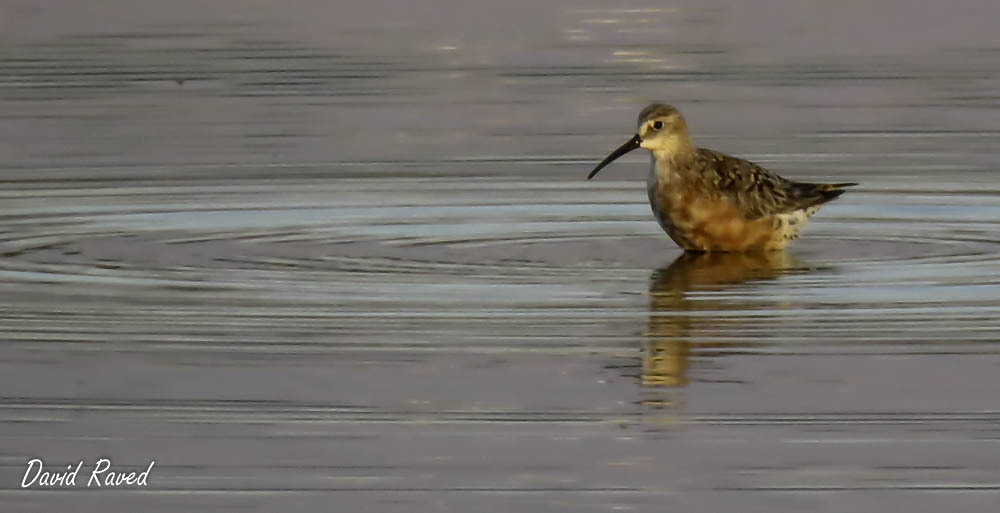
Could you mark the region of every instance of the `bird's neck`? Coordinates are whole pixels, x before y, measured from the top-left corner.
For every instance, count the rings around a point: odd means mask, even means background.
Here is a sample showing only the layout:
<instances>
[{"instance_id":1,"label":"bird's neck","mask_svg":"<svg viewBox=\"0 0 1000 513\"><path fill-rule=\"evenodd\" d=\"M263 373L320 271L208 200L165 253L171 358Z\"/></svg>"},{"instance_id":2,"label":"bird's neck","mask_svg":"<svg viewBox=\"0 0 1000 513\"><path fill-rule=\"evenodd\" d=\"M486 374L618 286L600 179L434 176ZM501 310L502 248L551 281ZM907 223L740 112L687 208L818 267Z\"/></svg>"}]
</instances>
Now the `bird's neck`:
<instances>
[{"instance_id":1,"label":"bird's neck","mask_svg":"<svg viewBox=\"0 0 1000 513\"><path fill-rule=\"evenodd\" d=\"M687 173L692 168L691 164L696 158L696 149L686 139L684 144L673 145L668 148L658 148L652 152L654 164L650 178L662 185L683 181L688 178Z\"/></svg>"},{"instance_id":2,"label":"bird's neck","mask_svg":"<svg viewBox=\"0 0 1000 513\"><path fill-rule=\"evenodd\" d=\"M691 162L695 159L695 153L694 148L688 147L676 148L670 151L658 150L652 152L655 160L672 168L684 168L689 166L685 165Z\"/></svg>"},{"instance_id":3,"label":"bird's neck","mask_svg":"<svg viewBox=\"0 0 1000 513\"><path fill-rule=\"evenodd\" d=\"M658 146L652 149L652 153L657 161L682 164L694 159L696 150L687 134L680 134L671 137Z\"/></svg>"}]
</instances>

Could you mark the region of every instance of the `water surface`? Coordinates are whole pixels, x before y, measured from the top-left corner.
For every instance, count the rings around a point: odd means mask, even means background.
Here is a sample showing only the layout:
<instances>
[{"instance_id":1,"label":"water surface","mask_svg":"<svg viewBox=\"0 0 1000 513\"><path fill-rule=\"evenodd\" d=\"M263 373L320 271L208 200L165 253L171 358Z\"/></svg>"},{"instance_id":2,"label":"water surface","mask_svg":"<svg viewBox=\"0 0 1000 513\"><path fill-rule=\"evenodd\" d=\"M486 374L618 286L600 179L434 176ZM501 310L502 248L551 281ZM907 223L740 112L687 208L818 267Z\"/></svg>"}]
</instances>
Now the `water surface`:
<instances>
[{"instance_id":1,"label":"water surface","mask_svg":"<svg viewBox=\"0 0 1000 513\"><path fill-rule=\"evenodd\" d=\"M754 9L684 1L661 7L565 2L494 5L384 3L333 7L297 1L277 9L265 2L151 5L9 2L0 49L0 230L0 497L18 511L51 511L82 506L110 511L199 509L385 511L876 511L987 511L999 500L1000 184L996 179L1000 73L994 8L962 3L917 12L901 1L868 6L775 2ZM595 162L630 136L636 113L650 100L670 101L685 112L696 143L753 160L789 178L863 183L821 211L786 255L683 256L652 221L644 190L646 156L627 156L590 183L583 179ZM33 456L55 465L107 457L130 467L157 460L146 490L20 490L25 464Z\"/></svg>"}]
</instances>

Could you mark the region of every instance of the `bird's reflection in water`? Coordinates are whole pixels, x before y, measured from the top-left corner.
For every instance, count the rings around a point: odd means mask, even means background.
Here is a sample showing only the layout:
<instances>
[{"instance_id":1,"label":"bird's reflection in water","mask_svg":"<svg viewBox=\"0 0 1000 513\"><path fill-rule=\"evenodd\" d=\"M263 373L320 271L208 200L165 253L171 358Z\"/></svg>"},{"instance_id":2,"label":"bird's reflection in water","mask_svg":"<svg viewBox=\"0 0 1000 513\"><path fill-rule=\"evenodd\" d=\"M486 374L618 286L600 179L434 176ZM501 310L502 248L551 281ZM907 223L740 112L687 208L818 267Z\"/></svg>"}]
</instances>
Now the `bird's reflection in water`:
<instances>
[{"instance_id":1,"label":"bird's reflection in water","mask_svg":"<svg viewBox=\"0 0 1000 513\"><path fill-rule=\"evenodd\" d=\"M641 384L649 391L658 387L684 387L688 382L689 356L692 344L708 347L690 340L692 330L711 332L722 329L729 334L746 330L746 326L734 326L733 322L745 324L745 319L735 321L702 313L723 310L753 309L754 305L743 302L736 303L725 299L714 299L710 296L694 299L691 292L706 291L721 291L752 282L772 280L784 274L808 272L808 266L795 260L783 252L745 253L684 253L669 265L653 272L650 287L650 315L643 342L641 361ZM654 394L646 394L645 405L666 406L674 404L671 399Z\"/></svg>"}]
</instances>

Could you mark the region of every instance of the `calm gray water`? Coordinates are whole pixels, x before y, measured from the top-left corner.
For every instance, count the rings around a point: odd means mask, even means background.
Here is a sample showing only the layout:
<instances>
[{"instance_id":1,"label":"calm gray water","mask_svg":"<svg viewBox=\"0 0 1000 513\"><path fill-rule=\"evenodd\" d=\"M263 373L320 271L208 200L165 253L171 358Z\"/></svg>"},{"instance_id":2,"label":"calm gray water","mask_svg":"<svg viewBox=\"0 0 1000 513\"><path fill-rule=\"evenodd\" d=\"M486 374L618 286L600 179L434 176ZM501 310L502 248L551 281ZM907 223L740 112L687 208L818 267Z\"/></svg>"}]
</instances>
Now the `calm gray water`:
<instances>
[{"instance_id":1,"label":"calm gray water","mask_svg":"<svg viewBox=\"0 0 1000 513\"><path fill-rule=\"evenodd\" d=\"M758 2L742 7L702 0L620 6L605 2L307 2L8 2L0 6L0 502L10 511L381 511L986 512L1000 504L1000 131L1000 7L984 1L914 7L908 2ZM685 112L696 143L753 160L791 179L863 183L821 211L786 255L683 257L650 216L643 183L648 161L637 152L586 182L590 167L631 135L636 113L650 100L669 101ZM99 457L139 471L155 460L146 487L95 490L82 483ZM21 489L21 480L32 457L54 470L84 460L78 487Z\"/></svg>"}]
</instances>

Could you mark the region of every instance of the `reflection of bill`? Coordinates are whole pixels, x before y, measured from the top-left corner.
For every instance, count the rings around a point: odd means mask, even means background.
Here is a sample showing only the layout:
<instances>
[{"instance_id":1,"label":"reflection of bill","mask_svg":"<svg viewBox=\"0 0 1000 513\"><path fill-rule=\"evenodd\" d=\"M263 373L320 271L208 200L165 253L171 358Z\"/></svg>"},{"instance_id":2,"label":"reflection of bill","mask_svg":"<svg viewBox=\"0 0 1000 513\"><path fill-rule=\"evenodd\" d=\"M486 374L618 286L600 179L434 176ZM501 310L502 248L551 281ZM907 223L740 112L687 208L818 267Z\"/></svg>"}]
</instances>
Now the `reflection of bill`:
<instances>
[{"instance_id":1,"label":"reflection of bill","mask_svg":"<svg viewBox=\"0 0 1000 513\"><path fill-rule=\"evenodd\" d=\"M692 329L700 326L704 328L718 327L722 320L703 315L692 315L696 312L746 308L745 304L738 305L722 300L691 300L690 292L720 290L751 281L773 279L783 274L806 271L807 266L796 262L783 251L753 253L684 253L668 266L654 271L651 276L650 293L650 315L642 346L642 385L652 387L681 387L686 386Z\"/></svg>"},{"instance_id":2,"label":"reflection of bill","mask_svg":"<svg viewBox=\"0 0 1000 513\"><path fill-rule=\"evenodd\" d=\"M85 486L97 488L106 487L110 488L132 486L147 486L148 477L155 463L155 460L149 462L144 471L113 469L111 461L105 457L96 461L93 468L87 467L88 472L83 477L86 481L81 481ZM85 462L81 459L75 466L71 464L67 465L65 470L47 470L42 460L37 458L30 460L21 483L21 488L38 487L74 487L78 485L77 479Z\"/></svg>"}]
</instances>

